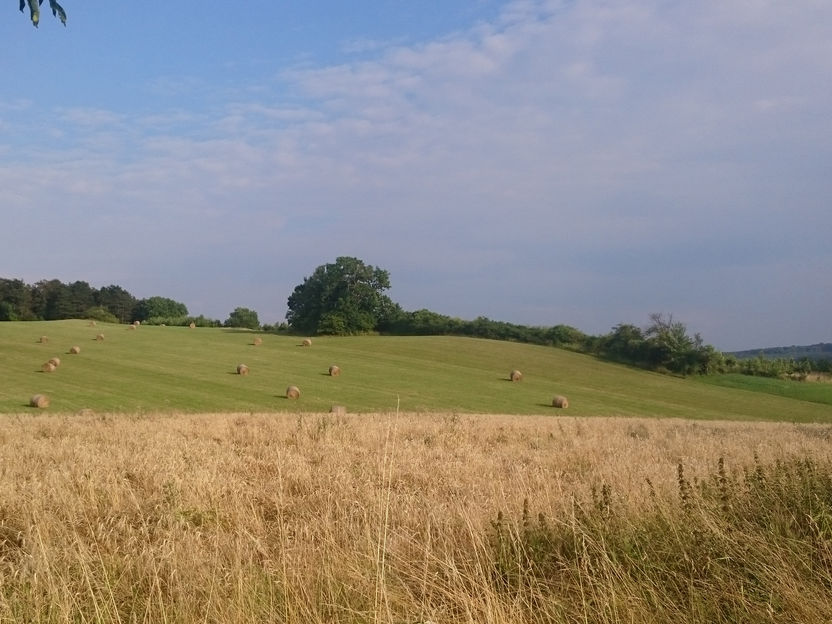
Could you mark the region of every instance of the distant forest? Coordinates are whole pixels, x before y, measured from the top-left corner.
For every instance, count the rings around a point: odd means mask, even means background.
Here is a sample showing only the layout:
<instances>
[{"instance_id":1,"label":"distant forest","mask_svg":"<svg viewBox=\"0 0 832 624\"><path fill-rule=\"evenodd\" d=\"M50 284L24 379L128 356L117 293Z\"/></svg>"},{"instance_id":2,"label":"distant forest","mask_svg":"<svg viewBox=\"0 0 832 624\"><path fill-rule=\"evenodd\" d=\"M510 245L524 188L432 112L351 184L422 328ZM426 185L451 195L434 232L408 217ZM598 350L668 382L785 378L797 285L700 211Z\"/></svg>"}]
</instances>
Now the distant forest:
<instances>
[{"instance_id":1,"label":"distant forest","mask_svg":"<svg viewBox=\"0 0 832 624\"><path fill-rule=\"evenodd\" d=\"M832 359L832 343L819 343L811 345L799 346L794 345L790 346L775 347L731 352L731 354L737 358L742 359L754 358L760 356L770 359L787 358L798 360L806 358L812 360Z\"/></svg>"},{"instance_id":2,"label":"distant forest","mask_svg":"<svg viewBox=\"0 0 832 624\"><path fill-rule=\"evenodd\" d=\"M138 299L125 289L115 284L96 289L83 280L65 284L56 279L42 280L30 285L19 279L0 278L0 321L11 321L58 320L76 318L91 319L103 322L128 323L135 321L145 322L155 319L179 319L201 325L222 325L219 321L198 317L189 317L185 304L160 296Z\"/></svg>"},{"instance_id":3,"label":"distant forest","mask_svg":"<svg viewBox=\"0 0 832 624\"><path fill-rule=\"evenodd\" d=\"M759 376L800 378L811 372L832 372L832 344L823 343L809 347L786 347L731 353L722 353L704 342L698 334L690 337L684 324L673 319L672 315L652 314L646 329L625 323L613 327L611 332L600 336L588 335L573 327L561 324L548 327L521 325L479 317L473 320L464 320L436 313L425 309L408 312L393 303L380 315L372 332L393 335L452 335L518 342L563 348L650 370L681 375L728 373L732 372ZM255 311L237 307L225 322L200 316L190 316L185 304L160 296L139 299L117 284L95 289L83 280L64 284L56 279L39 281L30 285L21 280L0 278L0 321L58 320L76 318L118 323L140 322L150 324L247 327L264 331L297 331L290 324L260 325Z\"/></svg>"}]
</instances>

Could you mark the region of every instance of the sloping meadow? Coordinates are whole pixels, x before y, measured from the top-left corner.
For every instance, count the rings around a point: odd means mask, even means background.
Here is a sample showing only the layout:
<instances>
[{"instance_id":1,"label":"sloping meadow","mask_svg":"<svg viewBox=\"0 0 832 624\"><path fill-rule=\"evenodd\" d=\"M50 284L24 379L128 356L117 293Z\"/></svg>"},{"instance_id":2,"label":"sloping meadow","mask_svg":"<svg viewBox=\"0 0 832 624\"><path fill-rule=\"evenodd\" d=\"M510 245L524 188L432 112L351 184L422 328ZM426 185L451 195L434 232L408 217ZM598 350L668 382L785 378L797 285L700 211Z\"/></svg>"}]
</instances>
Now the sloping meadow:
<instances>
[{"instance_id":1,"label":"sloping meadow","mask_svg":"<svg viewBox=\"0 0 832 624\"><path fill-rule=\"evenodd\" d=\"M80 411L138 413L171 412L326 412L338 404L351 413L385 412L398 408L412 412L562 414L551 405L555 396L568 398L568 414L579 416L649 416L712 419L781 420L802 422L829 421L832 415L829 405L704 384L699 381L644 372L558 349L521 344L454 337L313 337L305 347L303 338L228 329L109 325L90 326L85 320L33 323L0 323L0 413L27 412L30 398L37 394L49 397L51 412L76 413ZM55 356L62 362L50 372L43 372L43 365ZM297 386L300 398L287 399L287 388ZM509 380L514 369L523 374L520 381ZM338 366L339 376L329 374L332 366Z\"/></svg>"}]
</instances>

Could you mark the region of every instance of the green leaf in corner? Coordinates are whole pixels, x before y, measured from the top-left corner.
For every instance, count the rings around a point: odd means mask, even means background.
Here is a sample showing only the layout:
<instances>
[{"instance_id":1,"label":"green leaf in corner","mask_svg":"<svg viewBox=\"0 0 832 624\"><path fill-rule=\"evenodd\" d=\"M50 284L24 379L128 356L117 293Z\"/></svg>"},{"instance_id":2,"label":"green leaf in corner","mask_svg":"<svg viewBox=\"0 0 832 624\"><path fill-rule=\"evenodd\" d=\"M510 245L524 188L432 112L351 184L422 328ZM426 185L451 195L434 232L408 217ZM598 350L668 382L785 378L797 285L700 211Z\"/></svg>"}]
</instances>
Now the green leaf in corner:
<instances>
[{"instance_id":1,"label":"green leaf in corner","mask_svg":"<svg viewBox=\"0 0 832 624\"><path fill-rule=\"evenodd\" d=\"M39 5L38 0L27 0L30 11L31 20L34 26L37 27L39 22Z\"/></svg>"},{"instance_id":2,"label":"green leaf in corner","mask_svg":"<svg viewBox=\"0 0 832 624\"><path fill-rule=\"evenodd\" d=\"M50 0L50 6L54 15L60 19L65 27L67 18L66 14L64 10L59 3L55 0Z\"/></svg>"}]
</instances>

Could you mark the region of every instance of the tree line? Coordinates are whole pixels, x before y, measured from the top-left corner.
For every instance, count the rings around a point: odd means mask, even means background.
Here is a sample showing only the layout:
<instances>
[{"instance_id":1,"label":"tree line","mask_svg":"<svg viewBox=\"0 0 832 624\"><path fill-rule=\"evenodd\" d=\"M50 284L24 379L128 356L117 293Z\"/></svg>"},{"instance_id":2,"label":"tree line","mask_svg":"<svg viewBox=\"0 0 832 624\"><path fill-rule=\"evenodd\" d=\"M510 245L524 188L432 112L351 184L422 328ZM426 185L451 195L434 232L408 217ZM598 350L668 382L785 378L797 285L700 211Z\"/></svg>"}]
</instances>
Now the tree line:
<instances>
[{"instance_id":1,"label":"tree line","mask_svg":"<svg viewBox=\"0 0 832 624\"><path fill-rule=\"evenodd\" d=\"M589 335L571 326L560 324L549 327L521 325L479 317L473 320L463 320L427 310L405 311L384 293L390 286L389 272L352 257L338 257L335 262L319 266L295 288L288 300L287 319L290 329L311 334L358 334L372 332L394 335L450 335L512 341L563 348L650 370L683 375L737 372L747 374L778 376L788 375L800 377L808 372L832 369L829 361L785 360L770 362L760 358L750 361L727 355L705 343L698 333L690 335L684 323L662 313L651 314L646 328L620 323L608 333L600 336Z\"/></svg>"},{"instance_id":2,"label":"tree line","mask_svg":"<svg viewBox=\"0 0 832 624\"><path fill-rule=\"evenodd\" d=\"M259 329L260 325L256 312L247 308L237 307L224 322L202 316L191 316L185 304L166 297L156 296L139 299L120 286L112 284L98 289L83 281L64 283L57 279L41 280L31 285L19 279L0 278L0 321L58 320L79 318L116 323L131 323L135 321L147 324L190 325L214 327L220 326Z\"/></svg>"},{"instance_id":3,"label":"tree line","mask_svg":"<svg viewBox=\"0 0 832 624\"><path fill-rule=\"evenodd\" d=\"M573 327L561 324L550 327L536 327L496 321L483 317L468 321L436 313L425 309L409 312L404 310L384 293L390 286L389 272L352 257L338 257L335 262L320 266L295 289L289 298L287 320L291 328L313 334L351 334L373 332L395 335L453 335L520 342L565 348L647 368L681 374L703 374L725 371L725 359L722 353L704 343L699 335L689 336L685 325L661 314L652 315L650 325L644 330L631 325L618 325L610 334L603 336L588 335Z\"/></svg>"},{"instance_id":4,"label":"tree line","mask_svg":"<svg viewBox=\"0 0 832 624\"><path fill-rule=\"evenodd\" d=\"M120 286L112 285L97 289L82 281L64 284L58 280L45 280L29 285L20 280L0 279L0 320L50 320L82 318L125 323L136 321L148 324L242 327L267 331L285 331L305 335L351 335L373 333L392 335L449 335L509 341L563 348L650 370L685 375L735 372L752 375L805 377L810 372L832 371L832 364L827 360L768 359L764 358L741 359L724 353L705 343L699 334L690 335L684 323L662 313L651 314L645 328L621 323L604 335L589 335L570 325L532 326L493 320L482 316L472 320L464 320L427 310L405 311L385 293L390 287L390 277L387 271L352 257L338 257L334 262L319 266L294 289L287 301L286 323L277 326L261 325L256 311L238 306L224 322L200 316L189 316L186 305L171 299L157 296L138 300Z\"/></svg>"}]
</instances>

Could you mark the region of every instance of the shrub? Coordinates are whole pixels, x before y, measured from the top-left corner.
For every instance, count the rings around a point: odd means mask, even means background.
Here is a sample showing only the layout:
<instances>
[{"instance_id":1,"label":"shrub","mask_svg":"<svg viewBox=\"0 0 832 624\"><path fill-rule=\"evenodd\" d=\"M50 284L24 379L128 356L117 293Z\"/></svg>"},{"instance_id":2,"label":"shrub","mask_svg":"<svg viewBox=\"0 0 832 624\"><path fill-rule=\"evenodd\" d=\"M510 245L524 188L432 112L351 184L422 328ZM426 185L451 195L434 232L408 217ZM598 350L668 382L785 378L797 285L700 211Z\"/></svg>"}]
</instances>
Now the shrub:
<instances>
[{"instance_id":1,"label":"shrub","mask_svg":"<svg viewBox=\"0 0 832 624\"><path fill-rule=\"evenodd\" d=\"M106 308L101 306L96 306L87 309L84 313L84 318L90 320L94 320L98 322L113 323L119 323L119 319Z\"/></svg>"}]
</instances>

